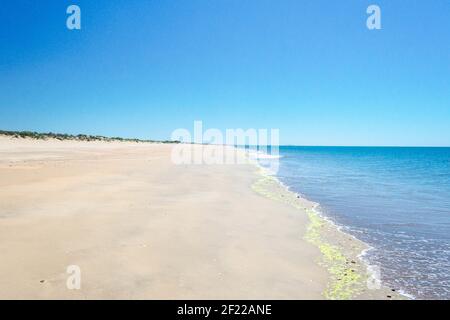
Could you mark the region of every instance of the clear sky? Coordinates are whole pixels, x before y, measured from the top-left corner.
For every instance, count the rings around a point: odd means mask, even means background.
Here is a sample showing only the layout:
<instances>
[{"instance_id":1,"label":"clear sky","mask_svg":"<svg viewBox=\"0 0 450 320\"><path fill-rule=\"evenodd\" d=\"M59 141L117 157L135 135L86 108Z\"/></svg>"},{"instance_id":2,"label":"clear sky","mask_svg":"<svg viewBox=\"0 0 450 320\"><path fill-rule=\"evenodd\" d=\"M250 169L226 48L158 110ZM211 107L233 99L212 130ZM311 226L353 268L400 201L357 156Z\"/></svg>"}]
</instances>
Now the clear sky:
<instances>
[{"instance_id":1,"label":"clear sky","mask_svg":"<svg viewBox=\"0 0 450 320\"><path fill-rule=\"evenodd\" d=\"M169 138L173 130L180 128L192 129L194 120L202 120L206 128L280 128L281 144L316 145L427 145L450 146L450 0L370 0L307 0L128 0L124 1L80 0L1 0L0 10L0 129L46 131L162 139ZM80 5L82 30L72 32L66 28L66 8L71 4ZM381 7L382 30L366 29L366 9L372 3Z\"/></svg>"}]
</instances>

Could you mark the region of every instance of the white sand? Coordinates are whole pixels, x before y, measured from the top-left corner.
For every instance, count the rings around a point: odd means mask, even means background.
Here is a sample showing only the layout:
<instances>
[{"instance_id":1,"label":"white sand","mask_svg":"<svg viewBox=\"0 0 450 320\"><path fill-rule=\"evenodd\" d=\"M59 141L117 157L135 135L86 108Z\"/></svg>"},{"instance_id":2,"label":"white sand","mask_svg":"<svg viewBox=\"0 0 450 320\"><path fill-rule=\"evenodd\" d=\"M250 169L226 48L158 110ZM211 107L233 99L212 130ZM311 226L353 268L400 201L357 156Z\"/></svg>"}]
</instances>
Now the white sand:
<instances>
[{"instance_id":1,"label":"white sand","mask_svg":"<svg viewBox=\"0 0 450 320\"><path fill-rule=\"evenodd\" d=\"M291 205L269 199L255 192L251 187L259 178L253 165L174 165L170 157L172 145L112 142L38 141L0 137L0 298L5 299L261 299L322 299L330 277L325 267L318 266L322 256L318 247L303 239L310 219ZM69 290L66 286L66 267L77 264L81 269L81 290Z\"/></svg>"}]
</instances>

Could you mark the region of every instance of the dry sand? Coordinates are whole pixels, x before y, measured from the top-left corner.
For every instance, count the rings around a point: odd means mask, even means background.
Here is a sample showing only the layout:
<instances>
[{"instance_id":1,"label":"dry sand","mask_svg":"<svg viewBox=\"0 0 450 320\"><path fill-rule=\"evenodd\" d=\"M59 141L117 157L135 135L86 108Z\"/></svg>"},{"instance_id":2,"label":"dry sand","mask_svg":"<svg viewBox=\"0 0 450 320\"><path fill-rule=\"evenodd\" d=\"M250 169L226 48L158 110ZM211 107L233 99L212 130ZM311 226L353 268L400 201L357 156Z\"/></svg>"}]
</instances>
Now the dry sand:
<instances>
[{"instance_id":1,"label":"dry sand","mask_svg":"<svg viewBox=\"0 0 450 320\"><path fill-rule=\"evenodd\" d=\"M311 219L292 204L263 196L264 192L255 192L255 184L262 180L253 164L227 165L175 165L171 160L172 145L110 142L38 141L0 137L0 298L8 299L323 299L333 281L318 244L304 239ZM81 290L68 290L66 267L74 264L81 268ZM386 298L386 291L360 292L353 297ZM361 247L356 244L355 249L343 254L351 260ZM272 190L281 198L286 191ZM277 187L267 184L266 190ZM337 241L348 241L348 236Z\"/></svg>"}]
</instances>

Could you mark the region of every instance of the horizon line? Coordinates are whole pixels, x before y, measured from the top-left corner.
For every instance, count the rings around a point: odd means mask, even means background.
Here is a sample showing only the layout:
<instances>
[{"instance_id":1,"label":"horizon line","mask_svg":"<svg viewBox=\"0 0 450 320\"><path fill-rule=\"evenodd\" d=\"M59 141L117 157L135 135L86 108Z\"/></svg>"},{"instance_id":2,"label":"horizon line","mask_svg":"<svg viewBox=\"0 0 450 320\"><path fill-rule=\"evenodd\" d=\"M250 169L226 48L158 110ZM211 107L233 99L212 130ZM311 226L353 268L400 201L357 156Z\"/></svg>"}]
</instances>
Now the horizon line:
<instances>
[{"instance_id":1,"label":"horizon line","mask_svg":"<svg viewBox=\"0 0 450 320\"><path fill-rule=\"evenodd\" d=\"M53 132L51 131L47 132L43 132L28 130L4 130L0 129L0 135L9 136L19 135L19 137L26 138L21 135L26 134L35 134L44 136L48 136L49 139L55 136L70 136L74 137L79 136L96 137L100 137L108 139L138 140L142 142L167 142L171 141L175 142L174 140L168 139L156 140L148 138L144 139L140 138L125 138L118 136L106 136L102 135L82 134L72 134ZM450 148L450 145L380 145L315 145L293 144L280 144L275 147L324 147L331 148L329 147L342 148L411 148ZM263 146L272 147L275 145L246 145L228 144L200 143L206 145L226 145L238 147L259 147ZM192 142L183 142L186 143L197 144L191 141Z\"/></svg>"}]
</instances>

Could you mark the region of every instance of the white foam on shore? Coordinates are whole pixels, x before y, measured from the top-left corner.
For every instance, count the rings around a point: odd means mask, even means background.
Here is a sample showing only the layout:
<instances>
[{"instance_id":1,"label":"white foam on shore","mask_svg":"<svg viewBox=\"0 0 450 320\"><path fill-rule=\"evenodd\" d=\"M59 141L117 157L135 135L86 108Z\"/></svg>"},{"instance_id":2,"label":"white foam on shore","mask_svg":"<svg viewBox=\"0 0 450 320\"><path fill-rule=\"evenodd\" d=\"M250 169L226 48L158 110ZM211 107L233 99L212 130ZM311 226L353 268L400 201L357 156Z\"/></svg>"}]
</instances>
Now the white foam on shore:
<instances>
[{"instance_id":1,"label":"white foam on shore","mask_svg":"<svg viewBox=\"0 0 450 320\"><path fill-rule=\"evenodd\" d=\"M358 256L359 259L366 265L367 269L367 273L377 281L378 281L382 284L384 283L383 282L380 277L378 270L377 272L378 267L375 265L370 264L370 263L367 257L370 251L375 250L377 249L373 247L366 244L368 248L363 250ZM413 300L418 299L413 295L408 293L401 289L395 291L397 292L397 293L409 299Z\"/></svg>"},{"instance_id":2,"label":"white foam on shore","mask_svg":"<svg viewBox=\"0 0 450 320\"><path fill-rule=\"evenodd\" d=\"M284 157L278 154L269 154L261 151L251 150L246 150L246 153L249 159L255 160L260 159L278 159Z\"/></svg>"},{"instance_id":3,"label":"white foam on shore","mask_svg":"<svg viewBox=\"0 0 450 320\"><path fill-rule=\"evenodd\" d=\"M272 172L267 168L263 167L258 161L258 159L270 159L270 157L252 158L250 156L253 152L246 150L245 152L251 164L253 164L260 170L260 174L264 176L269 176L273 179L286 190L294 195L313 204L312 211L328 223L338 231L351 238L362 243L367 247L356 256L366 268L368 275L383 286L383 282L377 272L378 267L369 263L367 256L369 252L377 249L353 235L345 231L345 229L350 230L350 227L340 225L334 221L320 210L320 204L310 200L302 194L291 190L291 187L282 182L277 176L277 172ZM400 289L395 292L409 299L415 300L417 298L401 289ZM274 157L273 159L281 158L282 156Z\"/></svg>"},{"instance_id":4,"label":"white foam on shore","mask_svg":"<svg viewBox=\"0 0 450 320\"><path fill-rule=\"evenodd\" d=\"M357 237L350 233L345 230L351 230L351 227L341 225L337 223L323 213L319 210L320 204L316 203L316 207L312 208L314 212L329 223L334 227L340 232L346 235L359 242L363 243L366 248L361 251L357 256L357 257L362 263L366 267L366 271L369 277L380 283L384 287L388 288L390 287L384 284L378 271L379 267L370 263L368 257L370 251L376 250L376 248L363 241ZM401 295L409 299L415 300L417 298L401 289L395 291Z\"/></svg>"}]
</instances>

